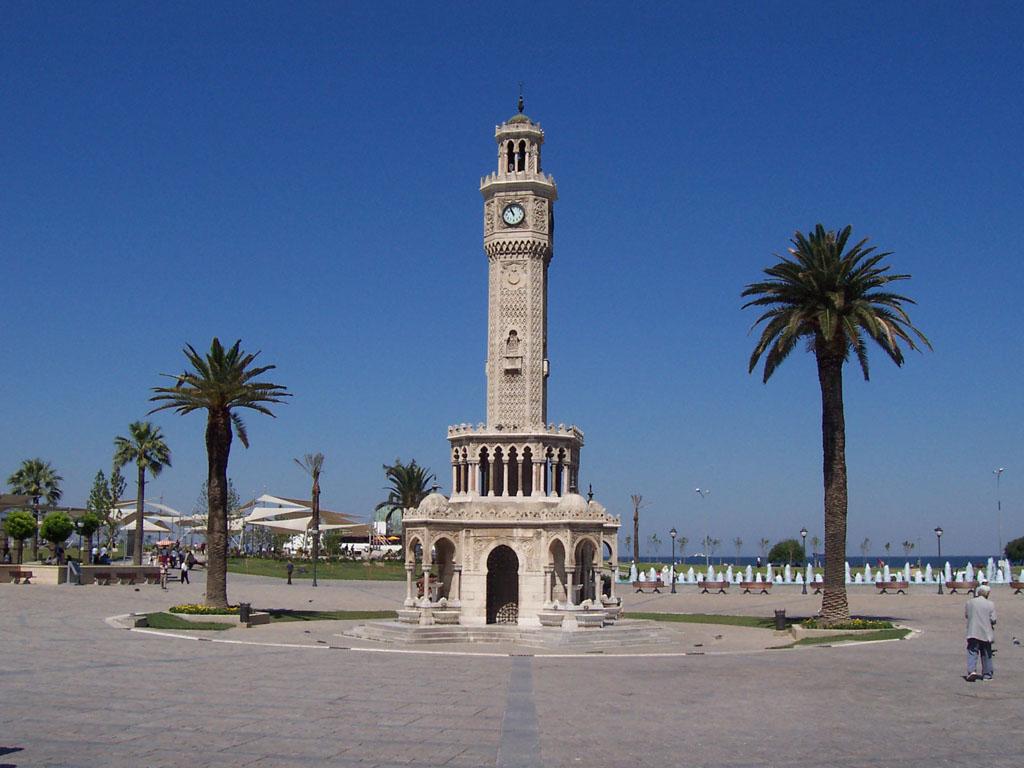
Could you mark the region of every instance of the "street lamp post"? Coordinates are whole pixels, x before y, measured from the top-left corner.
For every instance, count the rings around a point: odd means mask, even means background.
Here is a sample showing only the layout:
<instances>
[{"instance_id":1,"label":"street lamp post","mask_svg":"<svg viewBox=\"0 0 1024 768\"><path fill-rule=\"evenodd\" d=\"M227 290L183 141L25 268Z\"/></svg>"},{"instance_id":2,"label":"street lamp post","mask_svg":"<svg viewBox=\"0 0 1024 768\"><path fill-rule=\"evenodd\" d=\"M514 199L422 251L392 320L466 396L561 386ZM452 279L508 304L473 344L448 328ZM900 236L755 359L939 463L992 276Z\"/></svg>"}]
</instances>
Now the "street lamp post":
<instances>
[{"instance_id":1,"label":"street lamp post","mask_svg":"<svg viewBox=\"0 0 1024 768\"><path fill-rule=\"evenodd\" d=\"M941 538L943 534L943 530L939 525L933 530L937 538L937 555L941 560Z\"/></svg>"},{"instance_id":2,"label":"street lamp post","mask_svg":"<svg viewBox=\"0 0 1024 768\"><path fill-rule=\"evenodd\" d=\"M1003 553L1002 535L1001 526L1001 505L1000 482L1001 474L1005 471L1005 467L1000 467L992 471L996 478L997 492L997 527L999 546L998 553L998 557L1001 558Z\"/></svg>"},{"instance_id":3,"label":"street lamp post","mask_svg":"<svg viewBox=\"0 0 1024 768\"><path fill-rule=\"evenodd\" d=\"M669 533L672 543L672 561L670 570L671 578L671 587L670 592L674 595L677 591L676 586L675 563L676 565L675 552L675 543L677 535L677 531L674 527L670 529Z\"/></svg>"},{"instance_id":4,"label":"street lamp post","mask_svg":"<svg viewBox=\"0 0 1024 768\"><path fill-rule=\"evenodd\" d=\"M800 529L800 535L802 540L803 556L804 563L806 566L806 539L808 532L805 526ZM803 578L802 594L808 594L807 589L806 571L804 580Z\"/></svg>"}]
</instances>

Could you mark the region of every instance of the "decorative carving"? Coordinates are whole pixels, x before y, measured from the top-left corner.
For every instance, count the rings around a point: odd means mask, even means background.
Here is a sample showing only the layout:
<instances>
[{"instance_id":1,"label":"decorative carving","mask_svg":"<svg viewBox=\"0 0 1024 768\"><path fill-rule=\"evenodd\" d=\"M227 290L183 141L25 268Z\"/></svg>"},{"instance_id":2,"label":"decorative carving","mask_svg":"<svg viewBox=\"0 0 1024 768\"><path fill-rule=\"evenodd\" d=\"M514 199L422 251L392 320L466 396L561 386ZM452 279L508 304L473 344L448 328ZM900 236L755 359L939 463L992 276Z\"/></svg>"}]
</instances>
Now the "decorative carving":
<instances>
[{"instance_id":1,"label":"decorative carving","mask_svg":"<svg viewBox=\"0 0 1024 768\"><path fill-rule=\"evenodd\" d=\"M485 236L493 233L495 226L495 214L496 204L493 199L486 202L484 216L484 232Z\"/></svg>"},{"instance_id":2,"label":"decorative carving","mask_svg":"<svg viewBox=\"0 0 1024 768\"><path fill-rule=\"evenodd\" d=\"M548 225L547 208L548 202L542 198L535 198L533 202L533 228L546 233L548 230Z\"/></svg>"}]
</instances>

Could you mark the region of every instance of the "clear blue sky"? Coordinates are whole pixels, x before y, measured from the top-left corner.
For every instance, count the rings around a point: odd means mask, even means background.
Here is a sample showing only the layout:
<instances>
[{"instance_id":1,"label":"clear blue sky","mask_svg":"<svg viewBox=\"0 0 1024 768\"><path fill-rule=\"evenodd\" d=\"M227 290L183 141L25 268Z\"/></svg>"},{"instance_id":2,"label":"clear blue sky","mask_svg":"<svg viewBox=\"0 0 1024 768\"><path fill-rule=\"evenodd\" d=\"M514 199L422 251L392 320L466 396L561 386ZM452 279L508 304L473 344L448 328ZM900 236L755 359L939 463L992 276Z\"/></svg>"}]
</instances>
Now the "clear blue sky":
<instances>
[{"instance_id":1,"label":"clear blue sky","mask_svg":"<svg viewBox=\"0 0 1024 768\"><path fill-rule=\"evenodd\" d=\"M478 181L495 167L493 126L513 113L519 80L525 81L527 112L546 129L545 166L559 184L558 233L550 288L550 421L580 424L586 434L582 479L611 510L629 518L629 494L643 493L642 536L674 526L694 543L704 534L747 542L821 530L820 403L812 357L796 353L766 386L746 372L753 314L740 311L740 291L785 248L794 229L847 225L889 251L919 304L912 315L936 346L898 369L876 352L870 384L847 371L850 548L910 538L932 554L935 524L945 527L944 551L981 554L996 549L994 467L1007 466L1002 482L1004 538L1023 534L1021 276L1024 14L1020 3L363 4L79 3L6 2L1 27L0 218L3 437L0 466L5 476L28 456L48 458L64 474L67 502L83 504L96 469L109 469L113 437L146 413L149 389L183 366L182 344L207 347L213 335L260 350L295 396L276 419L248 416L251 450L235 446L229 471L244 497L267 490L302 497L308 484L291 458L317 450L325 452L324 501L331 508L364 515L382 495L384 461L417 458L448 484L446 425L483 419L486 291ZM150 496L191 511L205 475L204 418L160 414L175 466L150 485Z\"/></svg>"}]
</instances>

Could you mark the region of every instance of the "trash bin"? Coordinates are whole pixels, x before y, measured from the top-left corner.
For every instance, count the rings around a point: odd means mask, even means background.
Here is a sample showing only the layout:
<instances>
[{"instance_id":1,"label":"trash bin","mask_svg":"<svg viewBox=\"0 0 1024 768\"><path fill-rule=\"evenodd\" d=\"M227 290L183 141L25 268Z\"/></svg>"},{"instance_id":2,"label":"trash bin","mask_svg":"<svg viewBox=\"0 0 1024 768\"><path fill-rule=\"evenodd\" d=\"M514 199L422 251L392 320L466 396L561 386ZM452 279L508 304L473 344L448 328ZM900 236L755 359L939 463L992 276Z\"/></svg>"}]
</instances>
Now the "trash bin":
<instances>
[{"instance_id":1,"label":"trash bin","mask_svg":"<svg viewBox=\"0 0 1024 768\"><path fill-rule=\"evenodd\" d=\"M786 613L785 609L774 611L775 625L775 629L778 631L782 631L786 630Z\"/></svg>"},{"instance_id":2,"label":"trash bin","mask_svg":"<svg viewBox=\"0 0 1024 768\"><path fill-rule=\"evenodd\" d=\"M248 623L250 619L251 608L251 604L244 602L239 602L239 618L241 623Z\"/></svg>"}]
</instances>

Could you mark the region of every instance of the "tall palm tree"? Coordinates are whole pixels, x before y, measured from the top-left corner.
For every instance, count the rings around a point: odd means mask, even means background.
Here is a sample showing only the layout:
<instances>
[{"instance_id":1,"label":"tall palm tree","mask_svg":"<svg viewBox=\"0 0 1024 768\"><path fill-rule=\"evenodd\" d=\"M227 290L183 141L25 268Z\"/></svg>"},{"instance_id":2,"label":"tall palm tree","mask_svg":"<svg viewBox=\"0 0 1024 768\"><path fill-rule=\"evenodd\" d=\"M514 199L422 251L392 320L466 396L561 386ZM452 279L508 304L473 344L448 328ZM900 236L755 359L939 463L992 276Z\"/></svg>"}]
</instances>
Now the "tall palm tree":
<instances>
[{"instance_id":1,"label":"tall palm tree","mask_svg":"<svg viewBox=\"0 0 1024 768\"><path fill-rule=\"evenodd\" d=\"M317 587L317 568L319 553L320 515L319 501L321 492L319 479L321 474L324 458L323 453L310 454L306 453L303 458L294 460L312 479L311 501L313 538L312 546L313 568L312 586Z\"/></svg>"},{"instance_id":2,"label":"tall palm tree","mask_svg":"<svg viewBox=\"0 0 1024 768\"><path fill-rule=\"evenodd\" d=\"M820 224L808 235L796 231L786 257L763 271L769 279L747 285L741 296L753 298L742 306L766 307L753 326L765 325L748 363L751 373L764 354L763 381L767 381L801 339L815 355L822 405L825 571L821 616L825 623L841 621L850 616L844 579L847 515L847 476L845 454L845 421L843 397L843 366L853 352L867 381L869 377L868 339L875 341L898 367L904 363L901 342L911 349L918 349L918 343L931 348L930 342L912 323L903 305L915 303L910 298L887 290L889 283L909 279L909 274L889 274L890 267L881 263L891 253L875 253L865 239L846 249L852 229L849 225L838 232L828 231Z\"/></svg>"},{"instance_id":3,"label":"tall palm tree","mask_svg":"<svg viewBox=\"0 0 1024 768\"><path fill-rule=\"evenodd\" d=\"M149 400L162 403L150 413L168 409L182 415L199 410L207 410L207 421L205 437L208 460L208 552L206 602L211 606L226 607L228 487L227 470L233 433L247 449L249 442L245 426L236 409L246 408L274 417L267 405L281 403L290 395L284 386L255 379L277 366L251 366L259 353L249 354L240 349L241 339L226 350L215 336L208 353L201 355L189 344L183 350L191 369L177 375L166 375L175 380L173 386L152 388L155 394Z\"/></svg>"},{"instance_id":4,"label":"tall palm tree","mask_svg":"<svg viewBox=\"0 0 1024 768\"><path fill-rule=\"evenodd\" d=\"M139 421L129 424L129 437L117 436L115 440L114 465L119 469L129 463L135 462L137 470L137 490L133 561L137 565L141 565L144 535L144 515L146 472L155 478L167 467L171 467L171 454L160 428L147 421Z\"/></svg>"},{"instance_id":5,"label":"tall palm tree","mask_svg":"<svg viewBox=\"0 0 1024 768\"><path fill-rule=\"evenodd\" d=\"M430 493L435 477L428 468L422 467L414 460L404 465L400 458L396 458L393 465L382 465L390 485L385 488L388 492L386 499L375 506L375 511L386 509L385 525L395 513L414 508Z\"/></svg>"},{"instance_id":6,"label":"tall palm tree","mask_svg":"<svg viewBox=\"0 0 1024 768\"><path fill-rule=\"evenodd\" d=\"M633 507L633 535L632 539L633 545L633 562L639 564L640 560L639 555L639 512L643 504L643 498L641 494L634 494L630 496Z\"/></svg>"},{"instance_id":7,"label":"tall palm tree","mask_svg":"<svg viewBox=\"0 0 1024 768\"><path fill-rule=\"evenodd\" d=\"M63 480L50 463L39 458L24 460L17 470L6 480L13 494L31 496L33 503L33 515L38 529L39 518L39 500L44 497L48 505L53 505L59 502L62 497L62 491L60 485ZM33 560L38 558L38 531L33 534L32 553Z\"/></svg>"}]
</instances>

